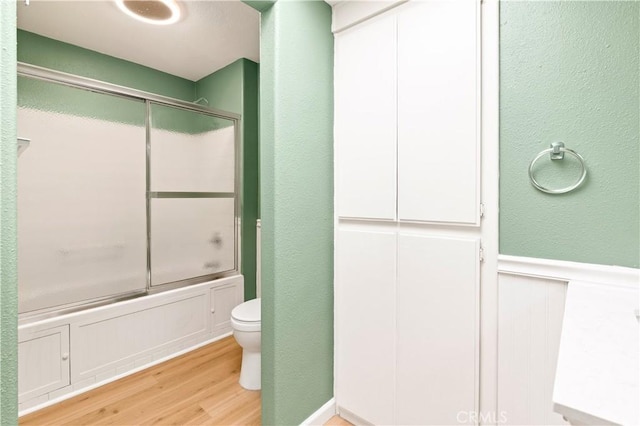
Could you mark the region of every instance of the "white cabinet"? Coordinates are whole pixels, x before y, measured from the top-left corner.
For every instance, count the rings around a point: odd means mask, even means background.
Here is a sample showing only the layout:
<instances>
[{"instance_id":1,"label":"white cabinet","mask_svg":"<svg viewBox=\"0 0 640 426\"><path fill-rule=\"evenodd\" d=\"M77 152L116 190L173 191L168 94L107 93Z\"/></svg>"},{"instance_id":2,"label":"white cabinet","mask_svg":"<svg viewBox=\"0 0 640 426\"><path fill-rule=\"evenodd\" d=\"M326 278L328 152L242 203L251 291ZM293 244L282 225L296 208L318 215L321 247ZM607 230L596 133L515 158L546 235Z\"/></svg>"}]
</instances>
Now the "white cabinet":
<instances>
[{"instance_id":1,"label":"white cabinet","mask_svg":"<svg viewBox=\"0 0 640 426\"><path fill-rule=\"evenodd\" d=\"M399 424L434 425L457 424L457 414L476 411L478 396L478 358L480 246L478 238L456 238L390 231L378 231L370 227L361 231L353 228L338 230L336 261L336 397L339 410L346 410L371 424Z\"/></svg>"},{"instance_id":2,"label":"white cabinet","mask_svg":"<svg viewBox=\"0 0 640 426\"><path fill-rule=\"evenodd\" d=\"M343 230L338 232L338 253L336 267L336 278L341 285L336 287L336 316L341 319L336 332L336 364L337 394L341 407L354 413L373 424L393 424L393 415L395 339L395 315L392 302L395 298L396 256L396 234L392 232L368 232Z\"/></svg>"},{"instance_id":3,"label":"white cabinet","mask_svg":"<svg viewBox=\"0 0 640 426\"><path fill-rule=\"evenodd\" d=\"M231 321L231 313L234 308L242 302L243 290L236 285L231 284L215 287L210 290L210 303L212 319L212 330L216 335L225 333L232 330Z\"/></svg>"},{"instance_id":4,"label":"white cabinet","mask_svg":"<svg viewBox=\"0 0 640 426\"><path fill-rule=\"evenodd\" d=\"M69 332L69 325L64 325L51 328L34 327L19 329L18 358L18 397L19 403L66 386L70 385Z\"/></svg>"},{"instance_id":5,"label":"white cabinet","mask_svg":"<svg viewBox=\"0 0 640 426\"><path fill-rule=\"evenodd\" d=\"M477 71L478 53L478 2L471 0L421 1L409 4L399 9L397 14L398 26L398 207L400 220L470 224L477 224L479 217L479 169L480 153L478 128L479 108L479 75Z\"/></svg>"},{"instance_id":6,"label":"white cabinet","mask_svg":"<svg viewBox=\"0 0 640 426\"><path fill-rule=\"evenodd\" d=\"M479 299L481 260L479 94L479 2L471 0L408 2L335 34L335 74L336 212L337 218L335 296L336 334L336 403L340 414L353 421L377 424L458 424L458 413L476 413L479 406Z\"/></svg>"},{"instance_id":7,"label":"white cabinet","mask_svg":"<svg viewBox=\"0 0 640 426\"><path fill-rule=\"evenodd\" d=\"M337 212L339 217L394 220L437 223L478 225L480 199L479 76L478 3L472 0L413 2L362 23L336 35L335 114Z\"/></svg>"},{"instance_id":8,"label":"white cabinet","mask_svg":"<svg viewBox=\"0 0 640 426\"><path fill-rule=\"evenodd\" d=\"M475 410L477 397L478 322L479 270L479 243L477 239L437 237L400 233L398 240L398 271L396 305L397 325L396 424L439 425L458 424L457 414L461 412L468 413Z\"/></svg>"},{"instance_id":9,"label":"white cabinet","mask_svg":"<svg viewBox=\"0 0 640 426\"><path fill-rule=\"evenodd\" d=\"M395 39L396 27L395 16L381 16L336 36L335 110L335 134L337 157L336 189L338 216L343 217L385 219L393 220L396 216L396 134L397 130L396 111L396 44Z\"/></svg>"}]
</instances>

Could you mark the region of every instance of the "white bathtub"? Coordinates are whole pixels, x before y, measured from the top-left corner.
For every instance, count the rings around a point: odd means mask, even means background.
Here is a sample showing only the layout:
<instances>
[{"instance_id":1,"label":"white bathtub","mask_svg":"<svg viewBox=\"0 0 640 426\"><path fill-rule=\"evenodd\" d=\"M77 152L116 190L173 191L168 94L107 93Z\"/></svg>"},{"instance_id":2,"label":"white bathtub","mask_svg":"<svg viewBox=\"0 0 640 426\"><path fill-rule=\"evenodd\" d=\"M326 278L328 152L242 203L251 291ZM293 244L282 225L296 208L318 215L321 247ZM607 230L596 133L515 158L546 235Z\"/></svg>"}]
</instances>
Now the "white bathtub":
<instances>
[{"instance_id":1,"label":"white bathtub","mask_svg":"<svg viewBox=\"0 0 640 426\"><path fill-rule=\"evenodd\" d=\"M230 315L232 309L244 300L243 276L238 275L159 293L20 325L19 330L19 414L23 415L153 365L231 334Z\"/></svg>"}]
</instances>

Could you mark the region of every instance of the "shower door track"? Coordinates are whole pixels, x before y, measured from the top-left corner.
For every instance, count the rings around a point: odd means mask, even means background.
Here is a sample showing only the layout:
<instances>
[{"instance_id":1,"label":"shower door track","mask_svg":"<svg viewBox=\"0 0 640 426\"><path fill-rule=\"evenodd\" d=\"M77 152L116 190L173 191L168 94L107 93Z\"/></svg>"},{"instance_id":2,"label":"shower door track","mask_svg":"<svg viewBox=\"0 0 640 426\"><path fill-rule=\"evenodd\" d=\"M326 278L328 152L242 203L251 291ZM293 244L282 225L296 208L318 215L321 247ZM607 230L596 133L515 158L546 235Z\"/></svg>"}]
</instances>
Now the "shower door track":
<instances>
[{"instance_id":1,"label":"shower door track","mask_svg":"<svg viewBox=\"0 0 640 426\"><path fill-rule=\"evenodd\" d=\"M19 314L19 323L40 320L148 295L230 276L237 275L241 268L240 248L241 244L240 226L242 203L242 154L240 135L241 114L207 107L194 103L80 76L21 62L17 62L17 75L99 93L145 102L146 154L146 243L147 249L146 286L145 290L138 290L36 310ZM232 121L234 129L234 151L235 159L234 192L169 192L151 191L150 182L150 152L151 104L164 105ZM155 285L151 284L151 233L150 202L151 198L234 198L234 269L189 278L183 280Z\"/></svg>"},{"instance_id":2,"label":"shower door track","mask_svg":"<svg viewBox=\"0 0 640 426\"><path fill-rule=\"evenodd\" d=\"M61 84L73 87L90 90L96 92L137 99L172 106L203 113L217 117L236 121L241 119L241 115L230 112L202 106L202 105L156 94L126 87L93 79L45 68L21 62L17 62L17 71L18 75Z\"/></svg>"}]
</instances>

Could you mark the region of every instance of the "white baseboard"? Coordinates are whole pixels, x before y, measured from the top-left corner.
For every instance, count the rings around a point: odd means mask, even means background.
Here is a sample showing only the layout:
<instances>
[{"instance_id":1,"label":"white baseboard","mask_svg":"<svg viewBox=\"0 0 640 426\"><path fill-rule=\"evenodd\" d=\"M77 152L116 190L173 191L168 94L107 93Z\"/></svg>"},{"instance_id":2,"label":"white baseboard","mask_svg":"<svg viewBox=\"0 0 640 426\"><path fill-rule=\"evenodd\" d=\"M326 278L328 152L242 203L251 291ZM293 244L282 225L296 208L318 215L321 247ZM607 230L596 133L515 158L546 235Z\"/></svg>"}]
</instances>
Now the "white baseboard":
<instances>
[{"instance_id":1,"label":"white baseboard","mask_svg":"<svg viewBox=\"0 0 640 426\"><path fill-rule=\"evenodd\" d=\"M373 426L373 424L360 417L356 415L350 411L340 407L336 406L336 410L338 415L343 419L355 425L369 426Z\"/></svg>"},{"instance_id":2,"label":"white baseboard","mask_svg":"<svg viewBox=\"0 0 640 426\"><path fill-rule=\"evenodd\" d=\"M617 285L638 287L640 283L640 270L635 268L574 262L546 259L504 255L498 255L498 273L527 276L564 281L584 281L612 285Z\"/></svg>"},{"instance_id":3,"label":"white baseboard","mask_svg":"<svg viewBox=\"0 0 640 426\"><path fill-rule=\"evenodd\" d=\"M301 423L301 426L314 425L323 425L336 414L336 409L335 398L332 398L322 406Z\"/></svg>"}]
</instances>

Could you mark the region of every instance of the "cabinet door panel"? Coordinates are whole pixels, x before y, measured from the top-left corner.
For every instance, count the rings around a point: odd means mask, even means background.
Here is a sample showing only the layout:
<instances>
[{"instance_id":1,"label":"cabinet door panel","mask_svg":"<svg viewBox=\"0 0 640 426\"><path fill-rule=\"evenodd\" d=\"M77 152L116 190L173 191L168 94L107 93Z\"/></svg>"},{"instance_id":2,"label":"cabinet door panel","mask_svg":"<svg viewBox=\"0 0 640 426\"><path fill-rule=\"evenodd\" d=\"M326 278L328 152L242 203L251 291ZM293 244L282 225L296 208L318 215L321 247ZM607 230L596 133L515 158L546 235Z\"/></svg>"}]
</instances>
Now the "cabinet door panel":
<instances>
[{"instance_id":1,"label":"cabinet door panel","mask_svg":"<svg viewBox=\"0 0 640 426\"><path fill-rule=\"evenodd\" d=\"M395 283L396 234L385 232L339 231L336 268L336 373L337 405L354 413L371 424L393 424L393 406L395 363L395 314L394 309Z\"/></svg>"},{"instance_id":2,"label":"cabinet door panel","mask_svg":"<svg viewBox=\"0 0 640 426\"><path fill-rule=\"evenodd\" d=\"M242 302L241 298L239 297L238 285L234 282L233 284L215 287L210 290L210 303L212 318L212 329L214 335L222 334L225 332L232 331L231 318L231 313L234 308Z\"/></svg>"},{"instance_id":3,"label":"cabinet door panel","mask_svg":"<svg viewBox=\"0 0 640 426\"><path fill-rule=\"evenodd\" d=\"M468 413L477 409L478 345L479 242L475 239L465 239L418 236L400 234L398 244L397 330L397 375L396 424L458 424L457 416L459 412Z\"/></svg>"},{"instance_id":4,"label":"cabinet door panel","mask_svg":"<svg viewBox=\"0 0 640 426\"><path fill-rule=\"evenodd\" d=\"M395 219L396 213L396 25L394 16L383 16L361 24L336 36L335 93L335 127L337 179L336 183L338 216L362 218Z\"/></svg>"},{"instance_id":5,"label":"cabinet door panel","mask_svg":"<svg viewBox=\"0 0 640 426\"><path fill-rule=\"evenodd\" d=\"M479 213L479 156L478 115L479 86L478 69L477 1L466 0L448 1L434 1L409 3L398 14L398 211L400 220L470 224L477 224Z\"/></svg>"},{"instance_id":6,"label":"cabinet door panel","mask_svg":"<svg viewBox=\"0 0 640 426\"><path fill-rule=\"evenodd\" d=\"M27 329L19 330L18 359L18 399L20 403L35 397L41 396L70 384L69 335L69 325L65 325L48 329L33 331Z\"/></svg>"}]
</instances>

